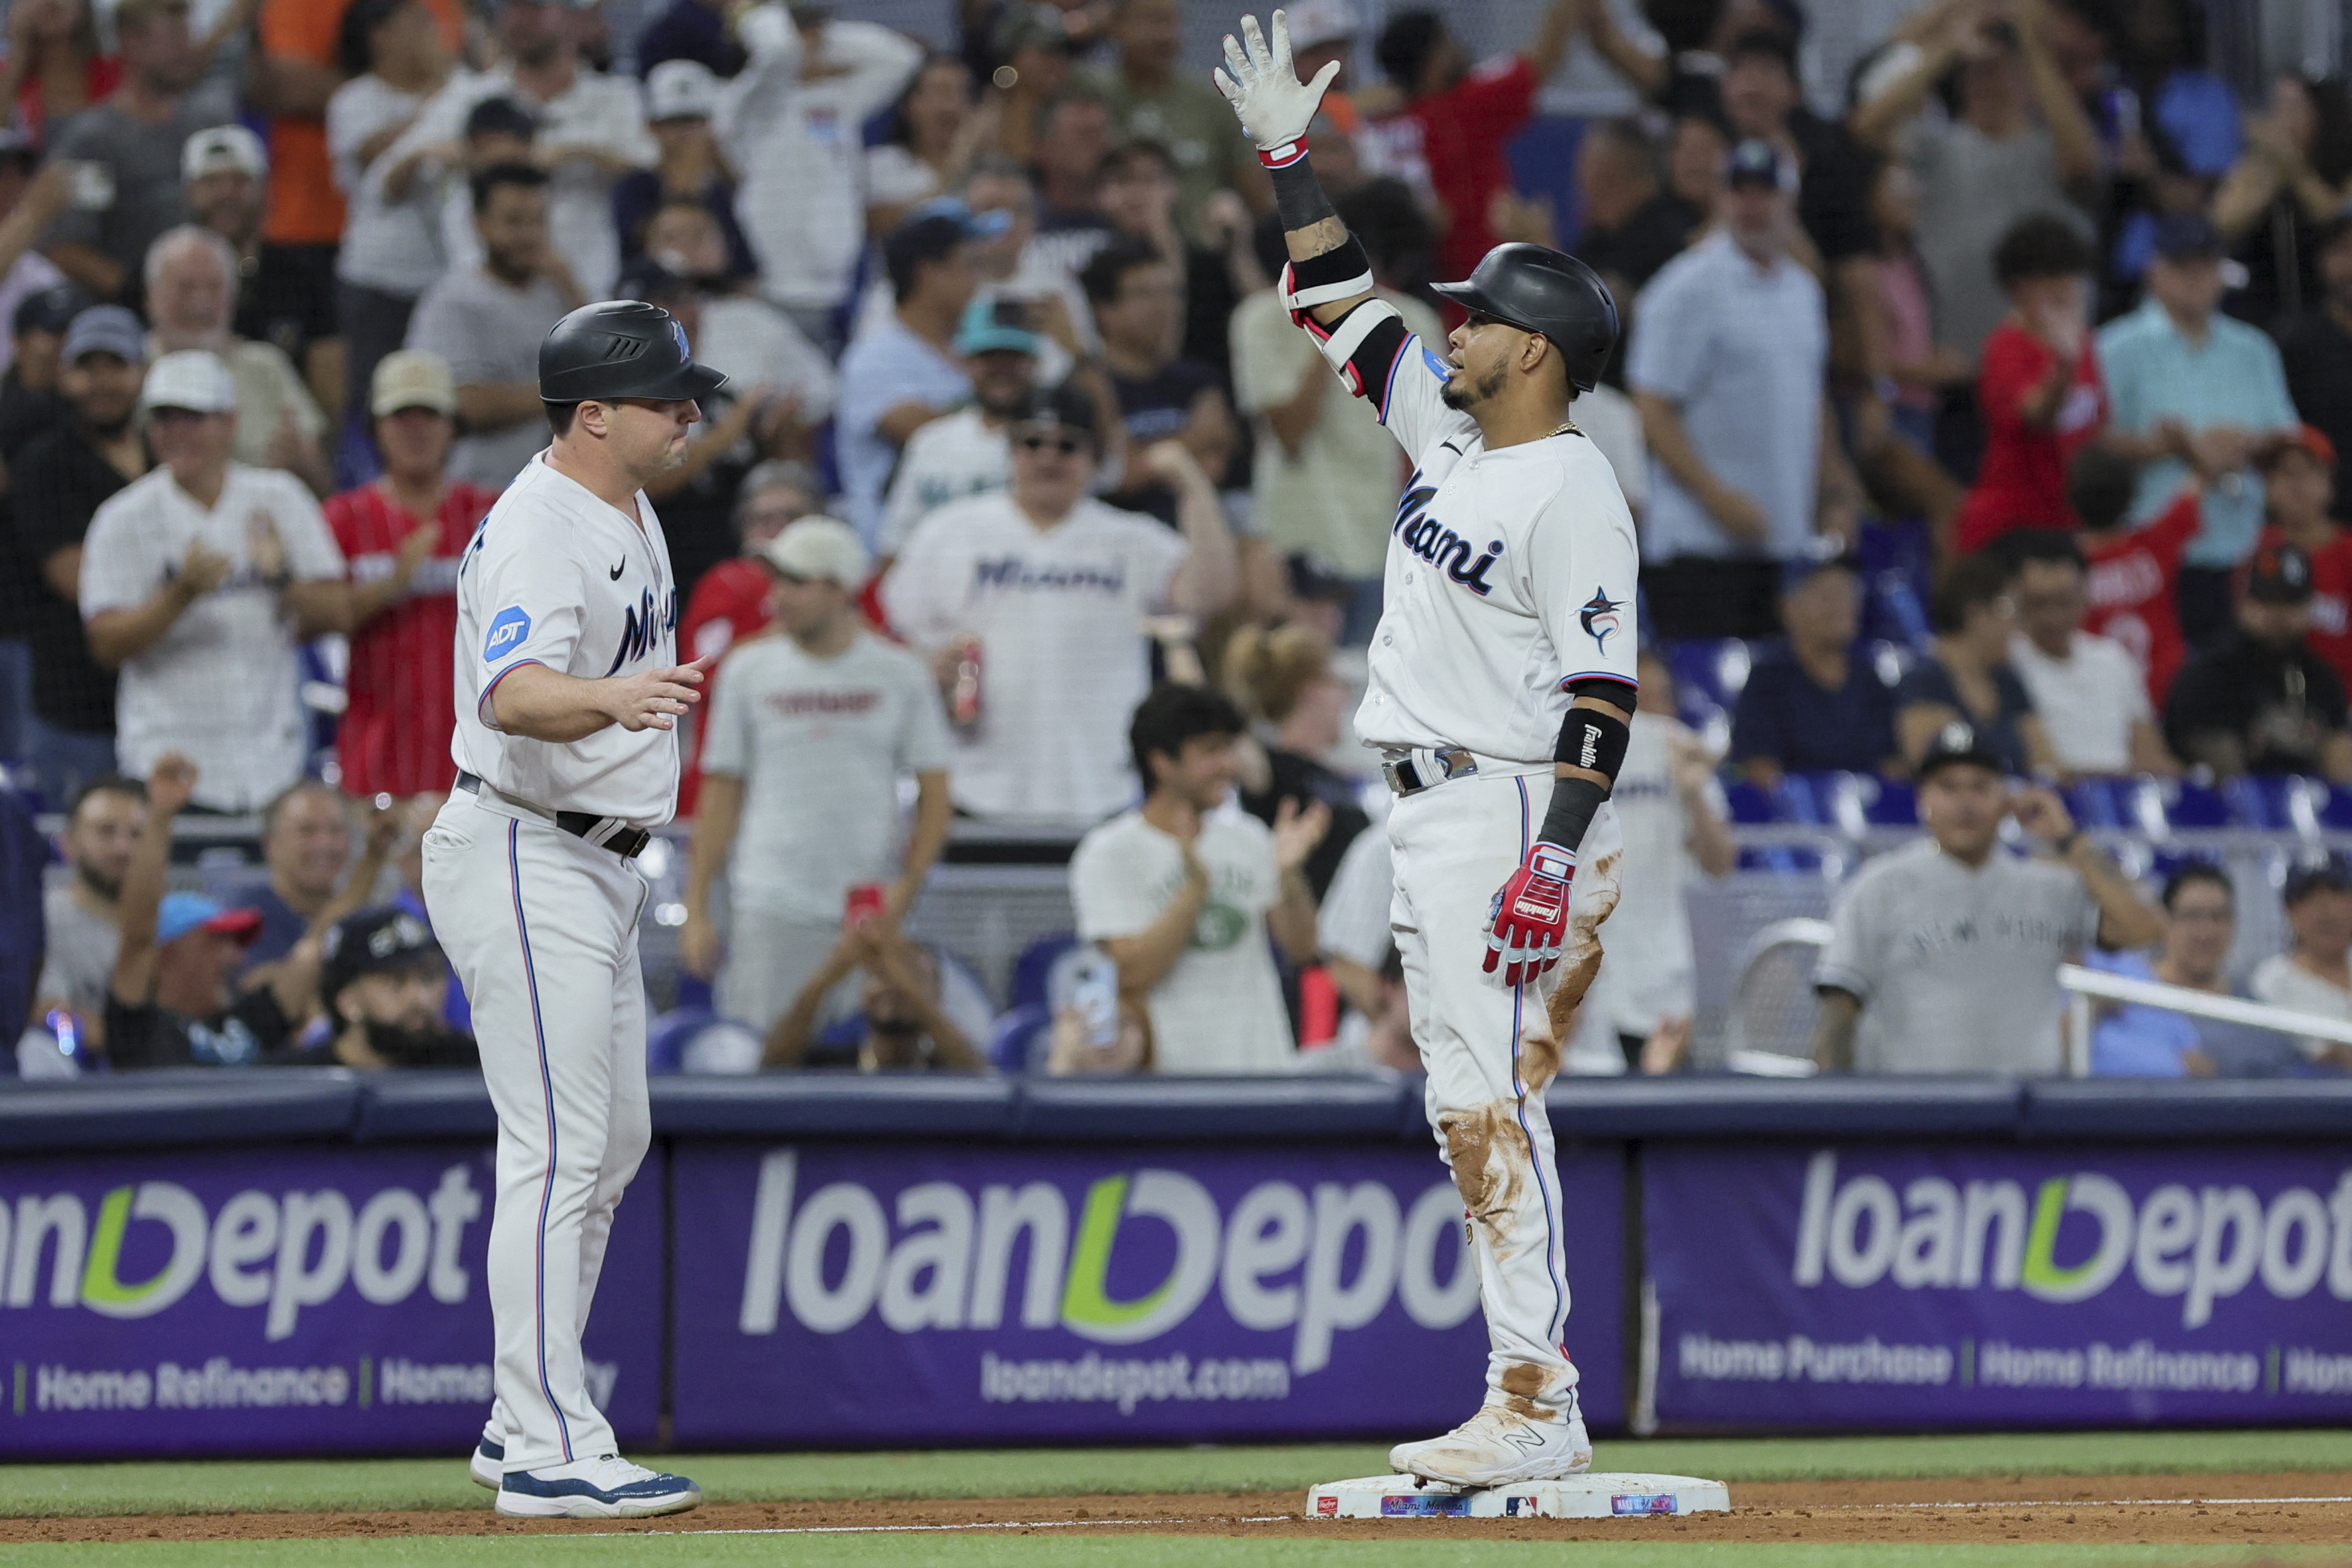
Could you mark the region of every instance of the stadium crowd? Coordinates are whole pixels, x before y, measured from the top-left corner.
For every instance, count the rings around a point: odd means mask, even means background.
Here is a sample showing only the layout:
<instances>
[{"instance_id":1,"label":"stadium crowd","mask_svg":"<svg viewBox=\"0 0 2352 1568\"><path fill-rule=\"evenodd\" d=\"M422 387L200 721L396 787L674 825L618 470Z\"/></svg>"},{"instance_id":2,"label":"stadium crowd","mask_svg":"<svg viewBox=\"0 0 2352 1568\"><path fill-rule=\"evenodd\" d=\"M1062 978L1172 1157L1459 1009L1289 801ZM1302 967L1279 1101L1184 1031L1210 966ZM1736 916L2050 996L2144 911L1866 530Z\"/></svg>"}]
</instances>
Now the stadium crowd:
<instances>
[{"instance_id":1,"label":"stadium crowd","mask_svg":"<svg viewBox=\"0 0 2352 1568\"><path fill-rule=\"evenodd\" d=\"M737 1030L702 1064L1236 1071L1411 1068L1375 762L1349 735L1404 463L1285 317L1281 237L1260 163L1186 45L1181 0L961 0L955 38L918 39L835 7L674 0L622 38L593 0L13 0L0 94L0 754L20 795L62 816L58 869L5 916L39 1040L25 1064L448 1063L472 1050L417 887L416 837L449 789L455 574L476 523L545 441L537 347L566 309L614 295L661 304L728 382L653 497L670 545L681 656L725 655L688 741L680 963ZM1727 814L1827 773L1916 784L1926 834L1853 879L1822 966L1823 1064L1881 1071L2055 1070L2058 962L2106 945L2126 971L2221 991L2237 886L2194 862L2149 895L2084 838L2059 791L2105 776L2303 775L2352 787L2352 109L2342 79L2281 75L2250 102L2208 67L2200 0L1929 0L1859 62L1832 116L1803 82L1797 0L1549 0L1516 51L1475 60L1441 11L1300 0L1287 13L1302 75L1343 63L1308 139L1317 171L1406 320L1433 347L1450 322L1429 289L1509 238L1562 245L1607 278L1627 325L1620 355L1574 417L1614 466L1643 531L1644 685L1622 777L1626 893L1570 1061L1588 1071L1673 1071L1688 1054L1696 957L1681 889L1738 861ZM1076 936L1024 1015L1003 1019L960 964L903 929L957 822L1068 841ZM2142 1008L2101 1025L2099 1070L2159 1074L2342 1071L2352 1054L2315 1039L2282 1051ZM2265 1000L2352 1020L2352 880L2321 864L2287 886L2293 944L2245 981ZM1572 48L1606 61L1641 108L1544 131L1574 152L1572 211L1517 190L1507 150ZM250 908L166 888L176 818L259 815L268 882ZM1676 697L1677 650L1753 644L1721 729ZM1999 995L2018 1016L1998 1030L1956 1001ZM2051 852L2012 856L2004 821Z\"/></svg>"}]
</instances>

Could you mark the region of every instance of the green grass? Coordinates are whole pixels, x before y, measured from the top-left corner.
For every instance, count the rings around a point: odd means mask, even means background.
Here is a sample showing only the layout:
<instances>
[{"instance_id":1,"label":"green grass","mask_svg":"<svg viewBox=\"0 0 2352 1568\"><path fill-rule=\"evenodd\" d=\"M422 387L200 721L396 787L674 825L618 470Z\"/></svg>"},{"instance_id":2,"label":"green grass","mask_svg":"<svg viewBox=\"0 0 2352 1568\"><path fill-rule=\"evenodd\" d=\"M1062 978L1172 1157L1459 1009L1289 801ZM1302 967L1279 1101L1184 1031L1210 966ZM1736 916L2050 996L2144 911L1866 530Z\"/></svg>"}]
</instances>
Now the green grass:
<instances>
[{"instance_id":1,"label":"green grass","mask_svg":"<svg viewBox=\"0 0 2352 1568\"><path fill-rule=\"evenodd\" d=\"M1298 1538L1254 1540L1214 1537L725 1537L438 1538L45 1546L0 1551L0 1560L49 1568L379 1568L412 1564L494 1568L694 1568L758 1563L802 1568L1504 1568L1572 1561L1580 1568L2211 1568L2226 1564L2336 1565L2347 1562L2347 1553L2322 1549L2133 1545L1740 1544L1685 1542L1323 1542Z\"/></svg>"},{"instance_id":2,"label":"green grass","mask_svg":"<svg viewBox=\"0 0 2352 1568\"><path fill-rule=\"evenodd\" d=\"M1385 1449L1370 1446L1030 1449L866 1454L677 1455L664 1462L695 1478L713 1501L982 1497L1288 1490L1347 1477L1386 1473ZM2352 1429L2190 1433L2038 1434L1808 1438L1603 1440L1598 1449L1603 1469L1703 1475L1733 1482L1844 1478L2352 1470ZM467 1481L461 1456L440 1459L230 1461L0 1467L0 1516L488 1507L489 1495Z\"/></svg>"}]
</instances>

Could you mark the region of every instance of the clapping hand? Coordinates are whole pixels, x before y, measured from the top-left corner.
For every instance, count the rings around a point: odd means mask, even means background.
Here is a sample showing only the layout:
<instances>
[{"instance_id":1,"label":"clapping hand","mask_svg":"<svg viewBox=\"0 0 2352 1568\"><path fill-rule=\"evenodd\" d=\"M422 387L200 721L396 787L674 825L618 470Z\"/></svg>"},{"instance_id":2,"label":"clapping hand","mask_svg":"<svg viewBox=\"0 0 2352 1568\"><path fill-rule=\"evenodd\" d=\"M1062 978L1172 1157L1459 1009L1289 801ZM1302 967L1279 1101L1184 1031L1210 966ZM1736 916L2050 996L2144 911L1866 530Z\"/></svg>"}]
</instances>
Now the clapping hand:
<instances>
[{"instance_id":1,"label":"clapping hand","mask_svg":"<svg viewBox=\"0 0 2352 1568\"><path fill-rule=\"evenodd\" d=\"M184 754L173 752L161 756L152 766L148 782L148 801L151 811L167 817L174 815L186 807L199 777L198 766Z\"/></svg>"},{"instance_id":2,"label":"clapping hand","mask_svg":"<svg viewBox=\"0 0 2352 1568\"><path fill-rule=\"evenodd\" d=\"M1325 838L1331 822L1330 806L1318 799L1301 810L1296 798L1286 798L1279 803L1272 831L1276 869L1285 874L1299 869Z\"/></svg>"},{"instance_id":3,"label":"clapping hand","mask_svg":"<svg viewBox=\"0 0 2352 1568\"><path fill-rule=\"evenodd\" d=\"M235 564L230 558L198 541L191 544L183 560L177 576L179 580L186 584L190 597L199 597L215 591L226 580Z\"/></svg>"}]
</instances>

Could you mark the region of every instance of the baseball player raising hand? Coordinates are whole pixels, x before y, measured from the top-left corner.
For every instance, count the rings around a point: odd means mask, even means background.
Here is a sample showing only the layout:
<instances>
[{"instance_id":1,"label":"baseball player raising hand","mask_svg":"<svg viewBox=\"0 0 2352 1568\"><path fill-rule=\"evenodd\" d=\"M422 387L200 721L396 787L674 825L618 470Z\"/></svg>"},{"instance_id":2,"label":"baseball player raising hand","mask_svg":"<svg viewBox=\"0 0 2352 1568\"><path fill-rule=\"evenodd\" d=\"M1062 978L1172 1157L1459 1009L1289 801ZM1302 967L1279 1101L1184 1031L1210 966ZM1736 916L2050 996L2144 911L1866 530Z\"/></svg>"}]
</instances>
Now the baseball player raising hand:
<instances>
[{"instance_id":1,"label":"baseball player raising hand","mask_svg":"<svg viewBox=\"0 0 2352 1568\"><path fill-rule=\"evenodd\" d=\"M493 506L462 559L457 587L456 759L458 787L423 840L424 890L436 932L470 999L485 1075L499 1118L496 1205L487 1271L496 1333L495 1405L471 1468L507 1515L613 1518L677 1512L701 1500L694 1483L617 1458L613 1431L588 1395L580 1343L619 1200L649 1145L645 997L635 931L648 886L631 862L673 811L680 776L675 720L698 700L708 661L676 664L677 599L663 534L642 485L681 464L699 404L725 378L690 361L684 333L666 310L633 301L609 301L576 309L557 323L540 350L540 389L556 434Z\"/></svg>"},{"instance_id":2,"label":"baseball player raising hand","mask_svg":"<svg viewBox=\"0 0 2352 1568\"><path fill-rule=\"evenodd\" d=\"M1619 334L1616 307L1598 277L1574 258L1538 246L1507 243L1488 253L1466 282L1436 286L1469 313L1443 346L1422 343L1374 293L1367 253L1336 216L1310 168L1304 136L1336 64L1302 85L1293 68L1284 13L1274 12L1270 42L1248 16L1215 77L1269 169L1291 260L1282 281L1293 315L1353 392L1370 398L1416 467L1394 518L1359 734L1381 751L1396 802L1387 824L1396 870L1391 921L1403 962L1414 1034L1428 1072L1428 1109L1469 1215L1491 1347L1486 1403L1454 1433L1392 1450L1395 1469L1423 1479L1479 1488L1559 1477L1587 1469L1591 1456L1562 1338L1570 1302L1553 1146L1542 1096L1560 1060L1557 1022L1599 965L1592 930L1614 902L1615 822L1606 800L1625 752L1635 691L1637 549L1631 517L1608 463L1571 421L1575 394L1593 388ZM1556 975L1564 948L1577 960Z\"/></svg>"}]
</instances>

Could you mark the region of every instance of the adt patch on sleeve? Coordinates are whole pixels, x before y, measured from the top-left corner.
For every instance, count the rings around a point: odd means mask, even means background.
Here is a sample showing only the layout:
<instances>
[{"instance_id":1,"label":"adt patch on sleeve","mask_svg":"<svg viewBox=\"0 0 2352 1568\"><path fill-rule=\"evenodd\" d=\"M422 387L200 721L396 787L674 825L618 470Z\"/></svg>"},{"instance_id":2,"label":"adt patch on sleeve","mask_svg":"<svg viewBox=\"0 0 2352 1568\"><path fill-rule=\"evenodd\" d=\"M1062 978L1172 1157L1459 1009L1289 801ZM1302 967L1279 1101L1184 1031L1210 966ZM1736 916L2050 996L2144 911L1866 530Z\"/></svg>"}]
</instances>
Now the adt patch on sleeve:
<instances>
[{"instance_id":1,"label":"adt patch on sleeve","mask_svg":"<svg viewBox=\"0 0 2352 1568\"><path fill-rule=\"evenodd\" d=\"M1442 382L1449 379L1453 367L1448 361L1424 343L1422 348L1427 368Z\"/></svg>"},{"instance_id":2,"label":"adt patch on sleeve","mask_svg":"<svg viewBox=\"0 0 2352 1568\"><path fill-rule=\"evenodd\" d=\"M483 650L485 663L492 663L520 648L529 637L531 627L530 616L520 606L510 606L500 611L489 623Z\"/></svg>"}]
</instances>

